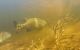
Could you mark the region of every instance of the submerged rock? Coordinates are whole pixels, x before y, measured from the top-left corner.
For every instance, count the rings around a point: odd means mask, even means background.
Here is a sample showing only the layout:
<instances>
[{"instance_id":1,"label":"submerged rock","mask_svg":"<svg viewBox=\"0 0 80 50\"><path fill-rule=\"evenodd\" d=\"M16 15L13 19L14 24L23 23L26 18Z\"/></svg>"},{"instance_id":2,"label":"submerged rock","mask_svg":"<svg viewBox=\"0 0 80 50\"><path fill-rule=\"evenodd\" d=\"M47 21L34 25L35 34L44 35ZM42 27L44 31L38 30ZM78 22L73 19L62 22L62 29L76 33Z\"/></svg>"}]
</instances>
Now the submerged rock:
<instances>
[{"instance_id":1,"label":"submerged rock","mask_svg":"<svg viewBox=\"0 0 80 50\"><path fill-rule=\"evenodd\" d=\"M11 34L8 32L0 32L0 43L1 43L11 37Z\"/></svg>"}]
</instances>

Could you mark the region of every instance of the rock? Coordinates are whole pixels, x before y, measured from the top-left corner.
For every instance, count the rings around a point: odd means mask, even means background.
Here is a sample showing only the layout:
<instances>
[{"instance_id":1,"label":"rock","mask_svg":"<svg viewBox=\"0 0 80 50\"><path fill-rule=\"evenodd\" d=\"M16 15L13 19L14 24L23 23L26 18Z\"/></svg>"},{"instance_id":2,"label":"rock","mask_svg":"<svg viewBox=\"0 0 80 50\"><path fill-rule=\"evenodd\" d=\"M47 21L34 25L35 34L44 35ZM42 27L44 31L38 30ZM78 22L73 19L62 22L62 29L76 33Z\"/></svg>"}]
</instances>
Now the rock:
<instances>
[{"instance_id":1,"label":"rock","mask_svg":"<svg viewBox=\"0 0 80 50\"><path fill-rule=\"evenodd\" d=\"M11 34L8 32L0 32L0 43L1 43L11 37Z\"/></svg>"}]
</instances>

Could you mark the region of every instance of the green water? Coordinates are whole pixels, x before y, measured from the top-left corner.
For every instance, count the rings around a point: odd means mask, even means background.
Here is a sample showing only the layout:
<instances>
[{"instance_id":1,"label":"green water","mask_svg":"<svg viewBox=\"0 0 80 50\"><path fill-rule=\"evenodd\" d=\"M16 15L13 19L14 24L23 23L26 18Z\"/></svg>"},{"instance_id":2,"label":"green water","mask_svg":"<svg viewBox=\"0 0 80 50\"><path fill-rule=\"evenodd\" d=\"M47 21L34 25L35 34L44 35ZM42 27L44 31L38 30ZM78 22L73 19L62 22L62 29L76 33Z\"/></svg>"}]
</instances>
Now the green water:
<instances>
[{"instance_id":1,"label":"green water","mask_svg":"<svg viewBox=\"0 0 80 50\"><path fill-rule=\"evenodd\" d=\"M0 0L1 1L0 4L0 31L6 31L12 33L10 34L15 34L14 37L16 36L17 37L15 32L15 28L13 22L14 21L15 21L19 22L24 21L25 16L26 18L37 17L41 18L45 20L47 20L48 24L51 25L53 24L53 26L56 21L57 23L57 20L63 17L68 16L72 18L73 20L71 21L75 21L76 19L77 22L80 21L80 13L79 15L80 11L80 4L77 0L76 2L71 0L72 1L66 0L61 1L63 0L59 1L59 0L54 1L56 0L52 1L53 0L48 1L44 0L45 1L35 0L19 0L15 1L17 0L11 1L13 0L9 1L11 0L4 1ZM20 37L22 35L21 33ZM18 33L17 35L19 35Z\"/></svg>"}]
</instances>

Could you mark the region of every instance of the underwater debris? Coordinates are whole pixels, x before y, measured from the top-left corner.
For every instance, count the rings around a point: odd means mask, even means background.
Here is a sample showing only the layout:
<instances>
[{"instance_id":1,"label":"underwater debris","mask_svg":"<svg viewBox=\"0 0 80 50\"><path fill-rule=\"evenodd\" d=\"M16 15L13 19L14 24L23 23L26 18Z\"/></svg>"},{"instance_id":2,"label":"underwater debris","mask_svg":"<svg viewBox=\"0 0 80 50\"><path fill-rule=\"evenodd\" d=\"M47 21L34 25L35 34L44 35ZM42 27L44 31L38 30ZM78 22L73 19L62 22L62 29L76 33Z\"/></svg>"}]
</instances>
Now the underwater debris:
<instances>
[{"instance_id":1,"label":"underwater debris","mask_svg":"<svg viewBox=\"0 0 80 50\"><path fill-rule=\"evenodd\" d=\"M1 43L11 37L11 34L8 32L0 32L0 43Z\"/></svg>"},{"instance_id":2,"label":"underwater debris","mask_svg":"<svg viewBox=\"0 0 80 50\"><path fill-rule=\"evenodd\" d=\"M30 31L37 30L41 29L47 25L47 22L45 20L38 18L32 18L25 20L25 22L21 24L17 24L16 26L16 30L19 30L17 31L22 30Z\"/></svg>"}]
</instances>

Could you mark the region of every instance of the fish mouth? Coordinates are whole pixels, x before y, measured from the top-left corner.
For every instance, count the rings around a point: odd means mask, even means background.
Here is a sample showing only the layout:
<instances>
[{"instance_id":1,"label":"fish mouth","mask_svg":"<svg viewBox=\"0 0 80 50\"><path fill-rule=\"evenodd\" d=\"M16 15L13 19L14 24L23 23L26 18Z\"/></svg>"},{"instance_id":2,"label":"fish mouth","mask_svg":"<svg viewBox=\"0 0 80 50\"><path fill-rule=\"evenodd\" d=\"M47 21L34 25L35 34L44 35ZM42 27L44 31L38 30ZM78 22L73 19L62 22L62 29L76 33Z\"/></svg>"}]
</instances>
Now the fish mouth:
<instances>
[{"instance_id":1,"label":"fish mouth","mask_svg":"<svg viewBox=\"0 0 80 50\"><path fill-rule=\"evenodd\" d=\"M25 25L19 24L16 26L16 30L22 30L24 26Z\"/></svg>"}]
</instances>

